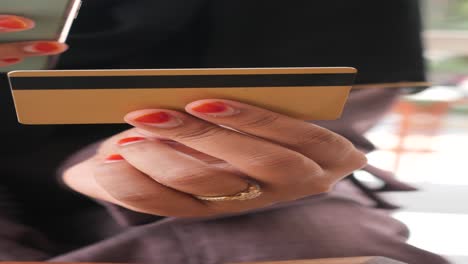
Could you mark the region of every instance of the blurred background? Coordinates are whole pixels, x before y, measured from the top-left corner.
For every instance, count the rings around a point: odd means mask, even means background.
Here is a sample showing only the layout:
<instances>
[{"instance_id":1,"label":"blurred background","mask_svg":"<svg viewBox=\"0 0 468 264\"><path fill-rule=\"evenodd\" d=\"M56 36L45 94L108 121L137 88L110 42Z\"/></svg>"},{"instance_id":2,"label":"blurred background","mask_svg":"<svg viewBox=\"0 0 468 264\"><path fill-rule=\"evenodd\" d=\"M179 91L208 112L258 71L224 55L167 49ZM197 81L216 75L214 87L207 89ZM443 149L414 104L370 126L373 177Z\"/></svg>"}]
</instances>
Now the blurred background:
<instances>
[{"instance_id":1,"label":"blurred background","mask_svg":"<svg viewBox=\"0 0 468 264\"><path fill-rule=\"evenodd\" d=\"M421 0L425 31L424 36L429 79L433 83L432 87L420 93L402 97L385 119L366 136L380 149L369 155L369 160L372 164L393 172L400 180L411 183L420 189L420 192L397 192L385 194L398 204L405 204L403 208L395 212L394 216L409 225L411 232L410 243L417 246L446 256L456 263L468 263L468 0ZM357 177L372 184L380 184L363 172Z\"/></svg>"}]
</instances>

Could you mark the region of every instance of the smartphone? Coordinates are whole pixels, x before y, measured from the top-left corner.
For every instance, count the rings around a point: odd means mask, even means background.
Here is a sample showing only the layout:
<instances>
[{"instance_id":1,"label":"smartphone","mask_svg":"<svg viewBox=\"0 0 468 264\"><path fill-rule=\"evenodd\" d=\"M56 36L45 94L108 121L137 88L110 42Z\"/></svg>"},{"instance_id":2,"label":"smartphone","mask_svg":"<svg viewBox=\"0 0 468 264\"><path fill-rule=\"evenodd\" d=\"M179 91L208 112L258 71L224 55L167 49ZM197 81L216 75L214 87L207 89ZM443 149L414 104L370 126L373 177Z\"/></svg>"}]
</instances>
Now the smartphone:
<instances>
[{"instance_id":1,"label":"smartphone","mask_svg":"<svg viewBox=\"0 0 468 264\"><path fill-rule=\"evenodd\" d=\"M140 109L159 108L183 110L186 104L196 100L214 98L235 100L255 105L304 120L327 120L339 118L357 73L356 69L349 67L331 67L329 68L249 68L175 69L131 70L63 70L41 71L15 71L8 74L19 122L25 124L91 124L124 123L123 117L129 112Z\"/></svg>"},{"instance_id":2,"label":"smartphone","mask_svg":"<svg viewBox=\"0 0 468 264\"><path fill-rule=\"evenodd\" d=\"M35 21L35 28L26 31L5 33L0 34L0 43L42 40L52 40L61 42L65 42L73 22L77 15L81 4L81 0L2 0L0 3L0 14L7 14L22 16L31 19ZM40 56L25 58L23 62L7 67L1 67L0 71L5 72L16 70L36 70L47 69L53 67L58 57L59 56Z\"/></svg>"}]
</instances>

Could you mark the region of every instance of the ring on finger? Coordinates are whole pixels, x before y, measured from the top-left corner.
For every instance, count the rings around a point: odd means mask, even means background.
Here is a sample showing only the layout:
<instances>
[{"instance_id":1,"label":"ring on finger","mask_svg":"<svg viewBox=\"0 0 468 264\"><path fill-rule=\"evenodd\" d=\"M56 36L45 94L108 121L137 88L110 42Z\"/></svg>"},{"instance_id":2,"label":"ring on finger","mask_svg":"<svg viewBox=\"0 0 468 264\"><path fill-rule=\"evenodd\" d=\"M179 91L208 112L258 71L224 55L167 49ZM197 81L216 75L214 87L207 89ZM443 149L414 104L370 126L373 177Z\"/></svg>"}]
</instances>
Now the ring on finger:
<instances>
[{"instance_id":1,"label":"ring on finger","mask_svg":"<svg viewBox=\"0 0 468 264\"><path fill-rule=\"evenodd\" d=\"M223 196L195 196L197 199L207 201L238 201L249 200L254 199L258 197L263 193L259 184L252 181L247 181L248 187L244 190L237 193L233 195Z\"/></svg>"}]
</instances>

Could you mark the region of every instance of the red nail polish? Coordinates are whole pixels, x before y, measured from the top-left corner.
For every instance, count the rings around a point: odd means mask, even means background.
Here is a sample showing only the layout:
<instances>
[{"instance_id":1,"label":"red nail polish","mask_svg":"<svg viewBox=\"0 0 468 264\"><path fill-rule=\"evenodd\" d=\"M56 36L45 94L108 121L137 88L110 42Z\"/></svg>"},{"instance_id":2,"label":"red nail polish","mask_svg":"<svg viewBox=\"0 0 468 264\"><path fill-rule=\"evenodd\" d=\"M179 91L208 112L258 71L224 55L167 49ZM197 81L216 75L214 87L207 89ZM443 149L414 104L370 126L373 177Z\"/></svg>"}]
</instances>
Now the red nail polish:
<instances>
[{"instance_id":1,"label":"red nail polish","mask_svg":"<svg viewBox=\"0 0 468 264\"><path fill-rule=\"evenodd\" d=\"M56 51L60 49L60 47L57 43L51 42L42 42L34 45L34 49L35 49L41 52L51 52Z\"/></svg>"},{"instance_id":2,"label":"red nail polish","mask_svg":"<svg viewBox=\"0 0 468 264\"><path fill-rule=\"evenodd\" d=\"M12 16L6 16L4 17L0 17L0 29L15 30L19 29L23 29L28 28L28 24L24 21L16 17Z\"/></svg>"},{"instance_id":3,"label":"red nail polish","mask_svg":"<svg viewBox=\"0 0 468 264\"><path fill-rule=\"evenodd\" d=\"M192 110L193 110L200 113L220 113L225 111L228 109L227 105L221 102L209 102L211 103L206 103L193 107Z\"/></svg>"},{"instance_id":4,"label":"red nail polish","mask_svg":"<svg viewBox=\"0 0 468 264\"><path fill-rule=\"evenodd\" d=\"M7 58L0 60L6 63L16 63L22 60L19 58Z\"/></svg>"},{"instance_id":5,"label":"red nail polish","mask_svg":"<svg viewBox=\"0 0 468 264\"><path fill-rule=\"evenodd\" d=\"M164 112L154 112L156 113L152 113L141 116L134 119L135 121L144 123L157 124L165 123L169 121L170 121L171 117L170 115Z\"/></svg>"},{"instance_id":6,"label":"red nail polish","mask_svg":"<svg viewBox=\"0 0 468 264\"><path fill-rule=\"evenodd\" d=\"M144 141L147 139L143 137L126 137L128 138L124 138L118 141L117 143L119 146L123 146L139 142Z\"/></svg>"},{"instance_id":7,"label":"red nail polish","mask_svg":"<svg viewBox=\"0 0 468 264\"><path fill-rule=\"evenodd\" d=\"M208 115L215 117L225 117L234 115L238 113L239 113L239 111L228 105L222 102L211 102L207 103L201 104L190 108L196 112Z\"/></svg>"},{"instance_id":8,"label":"red nail polish","mask_svg":"<svg viewBox=\"0 0 468 264\"><path fill-rule=\"evenodd\" d=\"M110 163L122 161L124 160L123 156L122 156L118 154L113 154L109 156L105 159L105 163Z\"/></svg>"},{"instance_id":9,"label":"red nail polish","mask_svg":"<svg viewBox=\"0 0 468 264\"><path fill-rule=\"evenodd\" d=\"M62 47L63 46L56 42L40 42L33 44L24 48L26 51L34 53L48 53L58 51L62 48Z\"/></svg>"}]
</instances>

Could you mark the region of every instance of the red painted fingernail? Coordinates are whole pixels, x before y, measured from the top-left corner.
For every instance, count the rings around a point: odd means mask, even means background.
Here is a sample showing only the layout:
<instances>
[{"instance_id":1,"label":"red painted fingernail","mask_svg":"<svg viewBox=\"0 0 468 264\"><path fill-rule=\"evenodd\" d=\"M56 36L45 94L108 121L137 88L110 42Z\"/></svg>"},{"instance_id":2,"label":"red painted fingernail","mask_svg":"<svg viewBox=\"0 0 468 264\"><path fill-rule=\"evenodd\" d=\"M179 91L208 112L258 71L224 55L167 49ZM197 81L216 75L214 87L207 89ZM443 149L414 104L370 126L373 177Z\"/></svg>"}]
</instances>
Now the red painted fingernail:
<instances>
[{"instance_id":1,"label":"red painted fingernail","mask_svg":"<svg viewBox=\"0 0 468 264\"><path fill-rule=\"evenodd\" d=\"M239 111L228 105L222 102L208 102L210 103L205 103L191 107L192 110L196 112L213 116L231 116L236 114L240 112Z\"/></svg>"},{"instance_id":2,"label":"red painted fingernail","mask_svg":"<svg viewBox=\"0 0 468 264\"><path fill-rule=\"evenodd\" d=\"M22 60L19 58L7 58L0 60L6 63L16 63Z\"/></svg>"},{"instance_id":3,"label":"red painted fingernail","mask_svg":"<svg viewBox=\"0 0 468 264\"><path fill-rule=\"evenodd\" d=\"M28 52L35 53L46 53L55 52L60 50L63 48L63 44L56 42L40 42L24 47L24 50Z\"/></svg>"},{"instance_id":4,"label":"red painted fingernail","mask_svg":"<svg viewBox=\"0 0 468 264\"><path fill-rule=\"evenodd\" d=\"M139 142L144 141L147 139L144 137L126 137L128 138L124 138L118 141L117 144L120 146L124 146Z\"/></svg>"},{"instance_id":5,"label":"red painted fingernail","mask_svg":"<svg viewBox=\"0 0 468 264\"><path fill-rule=\"evenodd\" d=\"M154 112L156 113L152 113L141 116L134 119L135 121L145 123L158 123L156 124L168 122L171 118L172 117L168 114L164 112Z\"/></svg>"},{"instance_id":6,"label":"red painted fingernail","mask_svg":"<svg viewBox=\"0 0 468 264\"><path fill-rule=\"evenodd\" d=\"M165 112L153 112L155 113L150 113L133 119L134 121L148 125L163 128L170 128L178 126L183 123L182 122L181 120L173 116L172 116Z\"/></svg>"},{"instance_id":7,"label":"red painted fingernail","mask_svg":"<svg viewBox=\"0 0 468 264\"><path fill-rule=\"evenodd\" d=\"M113 154L109 156L105 159L105 163L110 163L119 162L124 160L123 156L122 156L118 154Z\"/></svg>"},{"instance_id":8,"label":"red painted fingernail","mask_svg":"<svg viewBox=\"0 0 468 264\"><path fill-rule=\"evenodd\" d=\"M29 27L28 23L27 23L23 20L17 17L13 16L2 16L4 17L0 17L0 30L14 30L25 29Z\"/></svg>"}]
</instances>

